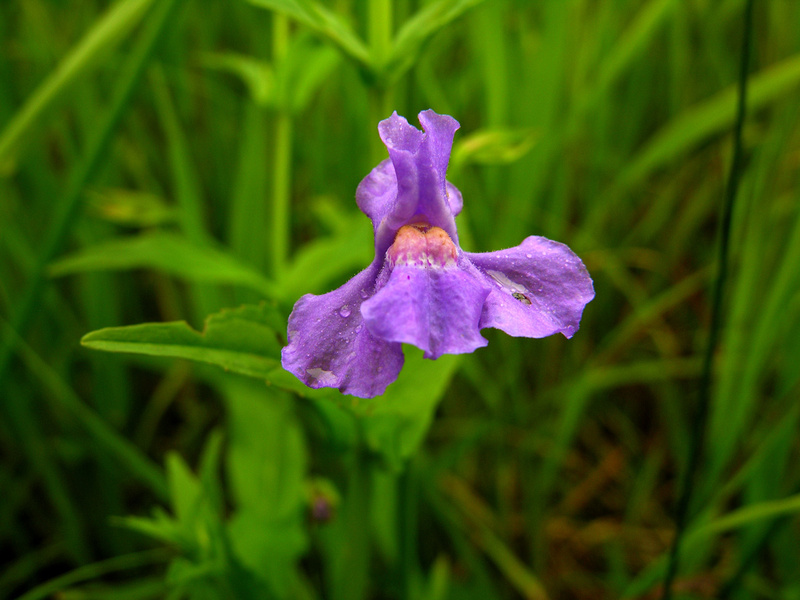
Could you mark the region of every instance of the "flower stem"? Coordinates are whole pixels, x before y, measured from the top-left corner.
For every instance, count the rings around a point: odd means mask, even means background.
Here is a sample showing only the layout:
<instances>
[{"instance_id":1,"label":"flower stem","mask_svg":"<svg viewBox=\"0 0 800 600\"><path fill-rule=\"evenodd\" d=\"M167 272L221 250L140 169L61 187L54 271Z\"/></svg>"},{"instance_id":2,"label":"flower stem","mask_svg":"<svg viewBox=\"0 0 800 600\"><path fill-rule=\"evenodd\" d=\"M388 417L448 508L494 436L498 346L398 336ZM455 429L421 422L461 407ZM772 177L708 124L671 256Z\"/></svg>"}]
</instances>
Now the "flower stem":
<instances>
[{"instance_id":1,"label":"flower stem","mask_svg":"<svg viewBox=\"0 0 800 600\"><path fill-rule=\"evenodd\" d=\"M370 519L371 489L370 480L372 467L363 434L361 429L359 442L354 451L353 462L349 465L347 488L341 515L343 530L343 542L333 563L332 584L332 600L362 600L367 597L369 585L370 553Z\"/></svg>"},{"instance_id":2,"label":"flower stem","mask_svg":"<svg viewBox=\"0 0 800 600\"><path fill-rule=\"evenodd\" d=\"M393 9L391 0L370 0L368 8L368 17L369 21L368 38L374 68L380 75L391 51L393 22Z\"/></svg>"},{"instance_id":3,"label":"flower stem","mask_svg":"<svg viewBox=\"0 0 800 600\"><path fill-rule=\"evenodd\" d=\"M287 107L280 107L276 113L275 120L272 189L272 224L271 249L273 274L277 275L284 269L288 256L289 224L289 210L291 179L292 129L292 119ZM289 43L289 24L287 18L276 13L273 17L273 61L275 65L283 59Z\"/></svg>"},{"instance_id":4,"label":"flower stem","mask_svg":"<svg viewBox=\"0 0 800 600\"><path fill-rule=\"evenodd\" d=\"M372 60L373 70L369 92L370 127L376 127L378 122L389 117L392 111L392 103L384 69L391 51L393 30L393 8L391 0L370 0L368 7L368 37ZM383 145L379 137L375 135L370 135L371 165L386 158L386 153Z\"/></svg>"},{"instance_id":5,"label":"flower stem","mask_svg":"<svg viewBox=\"0 0 800 600\"><path fill-rule=\"evenodd\" d=\"M734 134L734 152L721 214L718 236L718 271L711 297L711 311L709 331L698 395L698 407L693 422L687 466L681 482L681 488L675 514L676 534L672 544L665 575L662 600L670 600L672 596L672 583L678 571L680 547L687 524L692 496L693 482L700 463L712 390L713 362L721 333L724 290L728 270L730 237L733 211L742 167L742 131L746 113L748 73L752 32L753 0L747 0L744 11L744 27L738 88L738 103Z\"/></svg>"},{"instance_id":6,"label":"flower stem","mask_svg":"<svg viewBox=\"0 0 800 600\"><path fill-rule=\"evenodd\" d=\"M386 88L374 86L369 89L370 129L370 165L373 166L387 157L387 152L385 147L379 136L374 133L374 129L380 121L389 117L392 112L392 103L390 91Z\"/></svg>"}]
</instances>

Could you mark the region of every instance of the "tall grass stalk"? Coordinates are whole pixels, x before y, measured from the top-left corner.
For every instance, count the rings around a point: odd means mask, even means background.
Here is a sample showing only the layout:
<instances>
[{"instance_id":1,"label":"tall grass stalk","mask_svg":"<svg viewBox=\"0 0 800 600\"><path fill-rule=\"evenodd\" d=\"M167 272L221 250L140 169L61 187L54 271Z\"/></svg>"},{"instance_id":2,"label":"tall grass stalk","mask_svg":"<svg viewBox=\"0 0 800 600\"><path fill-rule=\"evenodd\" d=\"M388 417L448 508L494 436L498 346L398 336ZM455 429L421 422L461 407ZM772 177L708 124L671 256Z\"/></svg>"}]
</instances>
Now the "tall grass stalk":
<instances>
[{"instance_id":1,"label":"tall grass stalk","mask_svg":"<svg viewBox=\"0 0 800 600\"><path fill-rule=\"evenodd\" d=\"M733 156L719 223L717 255L718 270L712 291L709 333L703 358L703 365L698 391L696 413L692 423L688 460L682 479L680 493L675 512L676 533L672 543L664 579L663 600L672 599L672 585L679 568L680 548L688 521L694 483L701 462L712 391L715 358L722 329L725 286L729 268L729 250L733 213L742 171L743 150L742 131L746 115L748 78L753 24L753 0L745 0L740 66L739 71L737 114L735 123Z\"/></svg>"}]
</instances>

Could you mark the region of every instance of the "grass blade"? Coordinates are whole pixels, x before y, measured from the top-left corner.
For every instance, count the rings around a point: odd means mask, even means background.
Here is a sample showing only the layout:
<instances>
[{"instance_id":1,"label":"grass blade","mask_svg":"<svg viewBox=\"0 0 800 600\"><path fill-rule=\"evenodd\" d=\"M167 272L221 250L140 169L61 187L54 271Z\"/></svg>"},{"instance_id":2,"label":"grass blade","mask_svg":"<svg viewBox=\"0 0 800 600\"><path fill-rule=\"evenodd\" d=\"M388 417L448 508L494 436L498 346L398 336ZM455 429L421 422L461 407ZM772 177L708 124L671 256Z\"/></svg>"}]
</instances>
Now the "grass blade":
<instances>
[{"instance_id":1,"label":"grass blade","mask_svg":"<svg viewBox=\"0 0 800 600\"><path fill-rule=\"evenodd\" d=\"M98 59L104 57L115 45L119 44L139 21L154 0L122 0L111 8L84 36L71 52L63 59L56 69L37 89L6 126L0 136L0 165L15 158L15 153L22 139L34 125L48 107Z\"/></svg>"}]
</instances>

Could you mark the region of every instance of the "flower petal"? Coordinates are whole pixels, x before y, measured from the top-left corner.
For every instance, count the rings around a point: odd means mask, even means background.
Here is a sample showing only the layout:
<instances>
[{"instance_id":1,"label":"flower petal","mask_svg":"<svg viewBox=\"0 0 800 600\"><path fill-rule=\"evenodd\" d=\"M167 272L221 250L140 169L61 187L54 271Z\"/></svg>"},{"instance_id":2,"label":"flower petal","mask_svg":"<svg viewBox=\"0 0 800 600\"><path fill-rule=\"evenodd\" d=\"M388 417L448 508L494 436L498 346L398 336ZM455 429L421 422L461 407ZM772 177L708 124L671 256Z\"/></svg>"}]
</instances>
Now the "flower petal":
<instances>
[{"instance_id":1,"label":"flower petal","mask_svg":"<svg viewBox=\"0 0 800 600\"><path fill-rule=\"evenodd\" d=\"M361 311L367 327L373 335L388 341L410 343L424 350L426 358L436 359L443 354L457 354L471 352L480 347L487 345L488 341L480 335L479 324L482 306L491 289L472 275L457 267L449 268L425 268L398 265L391 272L385 285L371 298L362 304Z\"/></svg>"},{"instance_id":2,"label":"flower petal","mask_svg":"<svg viewBox=\"0 0 800 600\"><path fill-rule=\"evenodd\" d=\"M511 335L538 338L561 332L568 339L577 331L584 307L594 296L593 283L581 260L565 245L542 237L532 236L525 239L520 246L502 251L478 254L464 253L466 257L482 275L492 290L487 299L482 313L480 327L492 327L500 329Z\"/></svg>"},{"instance_id":3,"label":"flower petal","mask_svg":"<svg viewBox=\"0 0 800 600\"><path fill-rule=\"evenodd\" d=\"M361 211L371 219L376 233L381 222L391 211L397 196L397 181L393 164L390 159L386 159L377 165L360 183L356 191L356 201ZM461 192L450 182L446 180L446 199L451 212L454 217L461 213L463 206L463 198Z\"/></svg>"},{"instance_id":4,"label":"flower petal","mask_svg":"<svg viewBox=\"0 0 800 600\"><path fill-rule=\"evenodd\" d=\"M369 217L372 221L377 243L379 226L391 211L397 197L397 182L394 167L390 159L386 159L377 165L359 184L356 191L356 201L359 209ZM383 248L384 253L387 248Z\"/></svg>"},{"instance_id":5,"label":"flower petal","mask_svg":"<svg viewBox=\"0 0 800 600\"><path fill-rule=\"evenodd\" d=\"M463 198L461 192L452 184L448 181L446 184L446 188L447 202L454 217L459 215L463 207Z\"/></svg>"},{"instance_id":6,"label":"flower petal","mask_svg":"<svg viewBox=\"0 0 800 600\"><path fill-rule=\"evenodd\" d=\"M380 266L374 263L338 289L320 296L308 294L298 300L289 319L288 330L288 344L282 351L282 366L312 388L335 387L345 393L365 398L380 395L397 377L404 361L401 344L374 337L365 326L360 310L363 300L374 293L375 280Z\"/></svg>"},{"instance_id":7,"label":"flower petal","mask_svg":"<svg viewBox=\"0 0 800 600\"><path fill-rule=\"evenodd\" d=\"M394 233L402 226L421 219L432 225L444 229L453 240L457 242L457 234L454 218L454 213L448 200L446 172L454 135L459 126L456 120L446 115L439 115L429 109L418 116L426 132L421 132L396 113L379 124L379 133L387 148L395 172L396 188L396 200L376 231L376 249L380 252L385 251L391 243Z\"/></svg>"}]
</instances>

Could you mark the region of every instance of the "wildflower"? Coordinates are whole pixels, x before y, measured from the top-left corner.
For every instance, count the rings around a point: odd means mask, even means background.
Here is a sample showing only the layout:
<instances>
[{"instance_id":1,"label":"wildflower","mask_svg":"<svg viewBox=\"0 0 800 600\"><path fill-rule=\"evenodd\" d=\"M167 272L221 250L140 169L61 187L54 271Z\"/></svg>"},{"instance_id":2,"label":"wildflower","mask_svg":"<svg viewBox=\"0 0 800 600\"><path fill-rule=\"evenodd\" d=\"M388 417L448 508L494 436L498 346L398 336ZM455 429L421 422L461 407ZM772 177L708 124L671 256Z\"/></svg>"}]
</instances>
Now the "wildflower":
<instances>
[{"instance_id":1,"label":"wildflower","mask_svg":"<svg viewBox=\"0 0 800 600\"><path fill-rule=\"evenodd\" d=\"M491 253L469 253L460 249L455 221L463 206L462 195L445 177L454 135L460 124L451 117L428 110L418 114L424 133L396 114L378 124L379 133L390 154L360 184L355 195L359 207L373 222L375 241L374 262L340 288L320 296L308 294L298 300L288 322L288 344L282 351L282 366L312 388L335 387L347 394L363 397L379 396L397 377L403 364L402 342L412 344L423 350L425 358L435 359L444 354L469 353L489 343L480 333L481 328L495 327L513 336L540 338L560 332L568 338L577 331L584 306L594 297L592 281L580 259L566 245L536 236L527 237L518 247Z\"/></svg>"}]
</instances>

